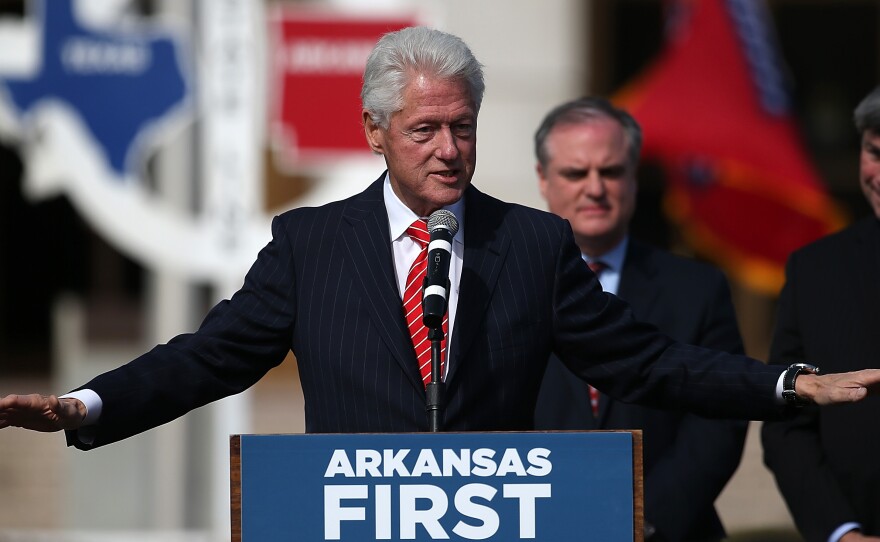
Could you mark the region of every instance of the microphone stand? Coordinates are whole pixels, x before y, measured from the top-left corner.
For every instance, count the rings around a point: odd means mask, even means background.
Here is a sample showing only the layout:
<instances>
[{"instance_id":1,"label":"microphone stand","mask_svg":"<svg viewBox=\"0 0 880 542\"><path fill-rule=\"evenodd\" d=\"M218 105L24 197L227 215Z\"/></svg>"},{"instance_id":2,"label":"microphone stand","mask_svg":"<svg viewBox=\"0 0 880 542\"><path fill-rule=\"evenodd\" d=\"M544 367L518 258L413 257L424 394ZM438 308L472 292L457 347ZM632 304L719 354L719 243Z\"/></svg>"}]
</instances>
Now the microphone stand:
<instances>
[{"instance_id":1,"label":"microphone stand","mask_svg":"<svg viewBox=\"0 0 880 542\"><path fill-rule=\"evenodd\" d=\"M430 240L428 247L428 261L422 289L423 324L427 327L431 356L431 380L426 386L426 412L428 417L429 431L440 432L444 419L446 406L445 393L445 384L443 380L441 343L444 337L443 320L448 310L448 296L450 291L449 270L452 253L452 245L453 239L459 228L459 223L452 212L442 209L432 212L427 224Z\"/></svg>"},{"instance_id":2,"label":"microphone stand","mask_svg":"<svg viewBox=\"0 0 880 542\"><path fill-rule=\"evenodd\" d=\"M442 327L431 327L428 331L428 338L431 342L431 380L426 386L426 409L430 432L440 432L443 424L446 405L445 402L445 383L442 378L441 371L441 345L444 335Z\"/></svg>"}]
</instances>

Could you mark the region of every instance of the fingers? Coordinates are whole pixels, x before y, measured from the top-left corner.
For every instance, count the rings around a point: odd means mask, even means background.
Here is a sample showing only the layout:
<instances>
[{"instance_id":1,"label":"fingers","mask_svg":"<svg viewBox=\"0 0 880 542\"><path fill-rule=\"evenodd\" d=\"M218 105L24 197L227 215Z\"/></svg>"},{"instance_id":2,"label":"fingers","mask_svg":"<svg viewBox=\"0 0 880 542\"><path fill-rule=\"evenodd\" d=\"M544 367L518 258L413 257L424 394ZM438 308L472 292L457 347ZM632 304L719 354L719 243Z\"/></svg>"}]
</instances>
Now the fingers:
<instances>
[{"instance_id":1,"label":"fingers","mask_svg":"<svg viewBox=\"0 0 880 542\"><path fill-rule=\"evenodd\" d=\"M85 405L77 399L71 398L59 399L59 410L57 411L59 419L58 423L61 428L66 430L79 428L86 416L87 411Z\"/></svg>"},{"instance_id":2,"label":"fingers","mask_svg":"<svg viewBox=\"0 0 880 542\"><path fill-rule=\"evenodd\" d=\"M868 383L873 382L873 378L880 377L880 370L875 374L868 374L862 371L847 373L835 373L818 376L810 375L803 375L798 377L796 384L804 386L798 386L798 393L804 392L804 396L810 399L818 405L827 405L831 404L856 402L865 398L869 392ZM875 385L880 387L880 381Z\"/></svg>"},{"instance_id":3,"label":"fingers","mask_svg":"<svg viewBox=\"0 0 880 542\"><path fill-rule=\"evenodd\" d=\"M830 384L829 393L830 398L829 403L848 402L855 402L863 400L870 394L880 393L880 370L874 369L863 370L846 373L832 374L828 375Z\"/></svg>"},{"instance_id":4,"label":"fingers","mask_svg":"<svg viewBox=\"0 0 880 542\"><path fill-rule=\"evenodd\" d=\"M45 405L48 398L37 394L21 395L11 394L0 399L0 412L5 412L22 409L26 409L39 408L40 405Z\"/></svg>"},{"instance_id":5,"label":"fingers","mask_svg":"<svg viewBox=\"0 0 880 542\"><path fill-rule=\"evenodd\" d=\"M868 388L869 393L880 393L880 369L865 369L854 373L862 385Z\"/></svg>"},{"instance_id":6,"label":"fingers","mask_svg":"<svg viewBox=\"0 0 880 542\"><path fill-rule=\"evenodd\" d=\"M54 395L49 396L44 398L44 402L43 405L46 409L47 414L50 413L56 416L60 416L63 411L63 406L60 400Z\"/></svg>"},{"instance_id":7,"label":"fingers","mask_svg":"<svg viewBox=\"0 0 880 542\"><path fill-rule=\"evenodd\" d=\"M860 386L856 387L845 388L844 390L847 394L844 402L856 402L862 400L868 395L868 391L865 387Z\"/></svg>"},{"instance_id":8,"label":"fingers","mask_svg":"<svg viewBox=\"0 0 880 542\"><path fill-rule=\"evenodd\" d=\"M67 408L56 396L44 396L37 394L28 395L8 395L0 399L0 428L14 426L44 432L51 432L69 428L76 428L82 422L75 405Z\"/></svg>"}]
</instances>

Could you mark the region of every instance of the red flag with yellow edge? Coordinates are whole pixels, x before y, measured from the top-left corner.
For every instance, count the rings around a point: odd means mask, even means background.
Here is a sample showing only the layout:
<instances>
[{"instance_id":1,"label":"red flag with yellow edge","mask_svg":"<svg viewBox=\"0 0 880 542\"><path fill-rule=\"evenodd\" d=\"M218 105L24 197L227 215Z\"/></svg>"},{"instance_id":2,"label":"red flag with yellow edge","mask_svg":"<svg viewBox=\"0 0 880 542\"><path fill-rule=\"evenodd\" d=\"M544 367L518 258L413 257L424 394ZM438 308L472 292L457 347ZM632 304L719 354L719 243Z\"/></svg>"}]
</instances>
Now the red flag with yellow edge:
<instances>
[{"instance_id":1,"label":"red flag with yellow edge","mask_svg":"<svg viewBox=\"0 0 880 542\"><path fill-rule=\"evenodd\" d=\"M844 215L827 192L805 150L790 112L766 7L758 0L678 0L667 3L667 44L656 62L614 97L615 103L630 111L644 129L643 160L659 162L668 181L664 208L692 247L724 268L734 279L755 290L775 296L784 282L784 264L790 252L845 225Z\"/></svg>"}]
</instances>

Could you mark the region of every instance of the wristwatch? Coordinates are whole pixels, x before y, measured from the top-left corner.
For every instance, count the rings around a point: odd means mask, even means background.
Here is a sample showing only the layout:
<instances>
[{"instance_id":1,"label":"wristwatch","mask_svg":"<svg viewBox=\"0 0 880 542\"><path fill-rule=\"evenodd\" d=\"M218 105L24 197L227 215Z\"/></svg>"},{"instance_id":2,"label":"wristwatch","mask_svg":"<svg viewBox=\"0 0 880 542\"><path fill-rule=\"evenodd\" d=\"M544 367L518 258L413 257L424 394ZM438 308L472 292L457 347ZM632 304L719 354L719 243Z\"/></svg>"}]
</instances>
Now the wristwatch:
<instances>
[{"instance_id":1,"label":"wristwatch","mask_svg":"<svg viewBox=\"0 0 880 542\"><path fill-rule=\"evenodd\" d=\"M795 384L796 378L802 373L818 375L820 371L818 367L805 363L794 363L787 368L784 374L782 384L782 397L788 405L797 406L802 406L812 402L798 395L795 390Z\"/></svg>"}]
</instances>

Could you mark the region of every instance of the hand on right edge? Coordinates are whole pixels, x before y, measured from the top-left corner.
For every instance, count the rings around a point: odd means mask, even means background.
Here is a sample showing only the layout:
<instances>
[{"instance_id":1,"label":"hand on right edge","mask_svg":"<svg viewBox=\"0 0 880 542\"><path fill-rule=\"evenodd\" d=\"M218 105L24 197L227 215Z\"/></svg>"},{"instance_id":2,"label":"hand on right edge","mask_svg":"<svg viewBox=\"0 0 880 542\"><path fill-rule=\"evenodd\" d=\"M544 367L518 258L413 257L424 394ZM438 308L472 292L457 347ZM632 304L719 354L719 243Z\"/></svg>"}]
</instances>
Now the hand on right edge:
<instances>
[{"instance_id":1,"label":"hand on right edge","mask_svg":"<svg viewBox=\"0 0 880 542\"><path fill-rule=\"evenodd\" d=\"M871 536L867 536L856 530L845 533L839 540L839 542L875 542L880 541L880 537Z\"/></svg>"},{"instance_id":2,"label":"hand on right edge","mask_svg":"<svg viewBox=\"0 0 880 542\"><path fill-rule=\"evenodd\" d=\"M60 399L54 395L46 396L37 394L23 395L11 394L0 398L0 429L12 426L43 432L50 432L75 429L80 427L87 413L85 405L79 400L71 398Z\"/></svg>"},{"instance_id":3,"label":"hand on right edge","mask_svg":"<svg viewBox=\"0 0 880 542\"><path fill-rule=\"evenodd\" d=\"M798 396L808 399L819 405L855 402L862 400L869 395L880 394L880 369L865 369L857 371L842 373L831 373L820 375L805 374L799 375L795 381L795 390Z\"/></svg>"}]
</instances>

